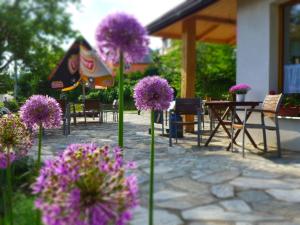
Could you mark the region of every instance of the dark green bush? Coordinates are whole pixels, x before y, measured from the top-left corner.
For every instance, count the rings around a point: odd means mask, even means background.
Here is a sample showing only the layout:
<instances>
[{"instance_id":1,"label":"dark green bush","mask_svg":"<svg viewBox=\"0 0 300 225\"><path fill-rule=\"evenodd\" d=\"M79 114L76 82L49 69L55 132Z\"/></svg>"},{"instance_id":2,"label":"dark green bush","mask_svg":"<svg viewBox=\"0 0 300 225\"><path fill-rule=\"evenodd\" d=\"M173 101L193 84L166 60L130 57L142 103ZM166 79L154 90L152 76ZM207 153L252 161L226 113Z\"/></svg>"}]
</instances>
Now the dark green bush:
<instances>
[{"instance_id":1,"label":"dark green bush","mask_svg":"<svg viewBox=\"0 0 300 225\"><path fill-rule=\"evenodd\" d=\"M31 183L33 182L34 178L32 171L34 171L34 160L30 157L26 156L19 160L17 160L12 164L13 180L13 189L15 190L22 191L25 193L29 193L31 192L30 187ZM5 169L0 169L0 192L1 190L0 197L0 217L3 216L4 212L3 198L4 188L6 183L5 180Z\"/></svg>"},{"instance_id":2,"label":"dark green bush","mask_svg":"<svg viewBox=\"0 0 300 225\"><path fill-rule=\"evenodd\" d=\"M20 107L19 103L15 100L12 100L4 102L4 106L10 110L10 111L15 112L19 111L19 107Z\"/></svg>"}]
</instances>

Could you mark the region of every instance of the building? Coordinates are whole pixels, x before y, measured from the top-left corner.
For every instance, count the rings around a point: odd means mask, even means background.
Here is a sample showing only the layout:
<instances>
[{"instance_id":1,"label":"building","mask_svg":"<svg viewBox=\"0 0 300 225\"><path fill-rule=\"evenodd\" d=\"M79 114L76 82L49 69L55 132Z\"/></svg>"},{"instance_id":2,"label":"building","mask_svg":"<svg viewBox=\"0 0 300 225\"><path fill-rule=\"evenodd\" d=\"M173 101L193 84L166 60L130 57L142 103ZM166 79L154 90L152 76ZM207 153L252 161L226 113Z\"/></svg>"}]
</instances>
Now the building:
<instances>
[{"instance_id":1,"label":"building","mask_svg":"<svg viewBox=\"0 0 300 225\"><path fill-rule=\"evenodd\" d=\"M147 27L150 34L164 38L181 39L183 43L182 56L182 86L181 97L193 97L195 92L195 85L196 57L195 45L196 41L202 41L216 43L223 43L237 46L237 83L246 83L253 87L246 100L262 101L270 91L280 93L300 93L300 0L187 0L150 24ZM300 150L300 119L296 118L283 118L280 119L282 143L284 149ZM271 143L276 140L271 136Z\"/></svg>"}]
</instances>

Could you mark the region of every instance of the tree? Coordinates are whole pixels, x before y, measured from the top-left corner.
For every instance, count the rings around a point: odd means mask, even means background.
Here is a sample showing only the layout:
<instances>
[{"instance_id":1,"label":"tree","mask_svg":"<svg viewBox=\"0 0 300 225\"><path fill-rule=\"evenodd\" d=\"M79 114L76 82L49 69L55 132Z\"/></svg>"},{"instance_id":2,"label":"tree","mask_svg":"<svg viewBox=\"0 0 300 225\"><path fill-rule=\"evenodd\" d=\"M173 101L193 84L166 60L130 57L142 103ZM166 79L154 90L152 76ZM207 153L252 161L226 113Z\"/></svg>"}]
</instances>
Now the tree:
<instances>
[{"instance_id":1,"label":"tree","mask_svg":"<svg viewBox=\"0 0 300 225\"><path fill-rule=\"evenodd\" d=\"M228 45L210 44L208 43L198 42L196 51L197 55L196 82L196 96L203 97L207 96L215 98L226 98L227 96L229 87L235 83L236 69L236 61L235 48ZM181 41L173 41L171 46L167 53L167 54L161 56L157 54L154 58L154 64L159 70L160 75L164 76L177 91L178 95L179 95L181 87Z\"/></svg>"},{"instance_id":2,"label":"tree","mask_svg":"<svg viewBox=\"0 0 300 225\"><path fill-rule=\"evenodd\" d=\"M71 28L70 16L66 11L67 5L71 3L79 3L80 0L5 0L0 5L0 74L7 70L12 62L16 60L26 67L35 60L34 56L39 49L46 46L54 50L60 46L68 38L74 37L75 33Z\"/></svg>"},{"instance_id":3,"label":"tree","mask_svg":"<svg viewBox=\"0 0 300 225\"><path fill-rule=\"evenodd\" d=\"M1 75L0 76L0 94L8 93L7 92L7 91L12 90L13 86L13 81L9 75L5 74Z\"/></svg>"},{"instance_id":4,"label":"tree","mask_svg":"<svg viewBox=\"0 0 300 225\"><path fill-rule=\"evenodd\" d=\"M69 4L75 4L79 6L80 0L0 0L0 76L4 74L10 74L17 75L12 71L13 65L11 64L17 62L20 79L22 86L19 85L20 92L26 97L31 94L36 93L45 93L49 94L49 85L47 81L47 77L55 66L60 60L63 55L63 51L62 47L63 43L69 39L77 36L77 34L71 27L70 14L65 11Z\"/></svg>"}]
</instances>

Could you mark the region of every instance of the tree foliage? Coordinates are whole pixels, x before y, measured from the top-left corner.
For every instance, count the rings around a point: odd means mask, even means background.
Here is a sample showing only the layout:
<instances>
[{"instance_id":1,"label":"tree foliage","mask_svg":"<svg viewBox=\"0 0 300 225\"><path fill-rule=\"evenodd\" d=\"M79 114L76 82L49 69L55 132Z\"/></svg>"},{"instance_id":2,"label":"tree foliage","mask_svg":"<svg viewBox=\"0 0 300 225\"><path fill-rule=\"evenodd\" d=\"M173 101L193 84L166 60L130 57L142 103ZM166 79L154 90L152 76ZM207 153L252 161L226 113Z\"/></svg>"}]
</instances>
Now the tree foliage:
<instances>
[{"instance_id":1,"label":"tree foliage","mask_svg":"<svg viewBox=\"0 0 300 225\"><path fill-rule=\"evenodd\" d=\"M70 15L66 11L67 5L71 3L78 3L80 0L2 0L0 4L0 73L3 73L9 66L12 61L17 60L22 63L23 66L30 69L32 64L37 58L38 51L42 48L49 48L54 51L68 38L73 37L75 34L71 27Z\"/></svg>"},{"instance_id":2,"label":"tree foliage","mask_svg":"<svg viewBox=\"0 0 300 225\"><path fill-rule=\"evenodd\" d=\"M206 96L219 99L227 97L229 87L235 83L236 71L236 61L235 48L228 45L210 44L201 42L197 43L196 52L197 56L196 60L197 64L196 75L196 95L203 98ZM166 54L161 56L158 53L155 57L154 63L159 70L160 74L165 77L178 92L178 96L180 95L181 85L181 66L182 60L181 45L181 41L174 41Z\"/></svg>"},{"instance_id":3,"label":"tree foliage","mask_svg":"<svg viewBox=\"0 0 300 225\"><path fill-rule=\"evenodd\" d=\"M79 6L81 0L0 0L0 83L4 84L12 90L12 83L8 75L14 75L13 67L12 63L17 62L19 74L18 89L18 97L28 97L34 93L47 94L51 94L51 92L47 78L51 71L63 56L64 52L62 48L63 44L70 39L76 37L77 33L71 28L71 15L66 10L69 4L75 4ZM6 92L8 89L1 89L2 92Z\"/></svg>"}]
</instances>

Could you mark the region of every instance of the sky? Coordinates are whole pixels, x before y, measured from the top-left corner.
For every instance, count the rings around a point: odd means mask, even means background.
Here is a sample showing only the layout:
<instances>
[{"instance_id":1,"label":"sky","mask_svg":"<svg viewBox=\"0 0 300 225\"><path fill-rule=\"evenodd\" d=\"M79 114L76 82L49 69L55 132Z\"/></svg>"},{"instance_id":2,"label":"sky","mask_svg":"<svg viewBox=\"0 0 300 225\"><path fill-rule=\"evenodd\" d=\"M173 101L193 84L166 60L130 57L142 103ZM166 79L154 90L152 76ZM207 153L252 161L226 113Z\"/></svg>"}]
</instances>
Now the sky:
<instances>
[{"instance_id":1,"label":"sky","mask_svg":"<svg viewBox=\"0 0 300 225\"><path fill-rule=\"evenodd\" d=\"M72 5L68 7L68 12L72 13L72 27L80 32L87 40L92 46L95 46L95 40L94 36L96 27L106 15L116 12L124 12L135 16L139 20L142 25L146 26L172 8L184 1L185 0L82 0L81 6L79 9ZM150 48L155 49L161 47L161 38L150 38Z\"/></svg>"}]
</instances>

